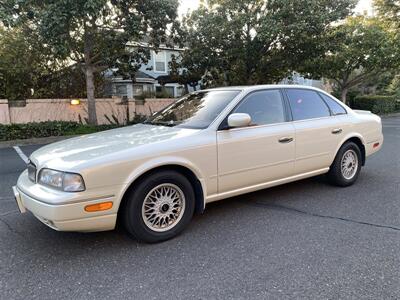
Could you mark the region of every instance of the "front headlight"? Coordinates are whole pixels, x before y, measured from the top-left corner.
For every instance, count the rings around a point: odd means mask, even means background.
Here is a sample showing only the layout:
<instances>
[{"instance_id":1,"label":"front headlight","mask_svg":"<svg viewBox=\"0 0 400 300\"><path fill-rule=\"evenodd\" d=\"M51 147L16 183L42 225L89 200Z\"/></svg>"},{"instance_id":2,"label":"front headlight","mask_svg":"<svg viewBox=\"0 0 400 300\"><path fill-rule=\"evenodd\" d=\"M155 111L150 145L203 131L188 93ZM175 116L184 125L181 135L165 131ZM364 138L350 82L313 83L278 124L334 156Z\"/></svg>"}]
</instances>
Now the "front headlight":
<instances>
[{"instance_id":1,"label":"front headlight","mask_svg":"<svg viewBox=\"0 0 400 300\"><path fill-rule=\"evenodd\" d=\"M82 176L78 174L58 171L50 169L42 169L39 174L38 179L38 183L45 185L61 190L68 192L77 192L85 190L85 185Z\"/></svg>"}]
</instances>

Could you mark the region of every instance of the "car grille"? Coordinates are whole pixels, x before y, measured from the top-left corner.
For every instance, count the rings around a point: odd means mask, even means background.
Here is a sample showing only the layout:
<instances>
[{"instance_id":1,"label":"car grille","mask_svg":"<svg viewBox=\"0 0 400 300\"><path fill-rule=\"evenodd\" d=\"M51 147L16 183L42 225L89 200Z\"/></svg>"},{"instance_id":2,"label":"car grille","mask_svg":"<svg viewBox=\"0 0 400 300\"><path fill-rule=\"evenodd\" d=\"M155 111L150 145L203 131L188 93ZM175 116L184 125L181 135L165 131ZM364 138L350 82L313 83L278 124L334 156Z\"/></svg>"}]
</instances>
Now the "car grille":
<instances>
[{"instance_id":1,"label":"car grille","mask_svg":"<svg viewBox=\"0 0 400 300\"><path fill-rule=\"evenodd\" d=\"M27 166L28 172L28 177L32 182L36 183L36 167L33 163L29 162Z\"/></svg>"}]
</instances>

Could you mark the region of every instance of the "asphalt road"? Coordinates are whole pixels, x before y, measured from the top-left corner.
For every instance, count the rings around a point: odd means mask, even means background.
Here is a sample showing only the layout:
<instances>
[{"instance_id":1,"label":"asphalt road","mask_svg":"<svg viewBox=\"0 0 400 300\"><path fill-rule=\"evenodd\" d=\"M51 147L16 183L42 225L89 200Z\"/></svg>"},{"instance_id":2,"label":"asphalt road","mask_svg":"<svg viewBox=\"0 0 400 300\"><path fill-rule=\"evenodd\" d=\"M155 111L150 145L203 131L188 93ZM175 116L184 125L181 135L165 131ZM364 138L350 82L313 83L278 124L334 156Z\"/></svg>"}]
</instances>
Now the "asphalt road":
<instances>
[{"instance_id":1,"label":"asphalt road","mask_svg":"<svg viewBox=\"0 0 400 300\"><path fill-rule=\"evenodd\" d=\"M356 184L348 189L329 186L322 176L222 201L208 206L204 214L195 217L188 229L177 238L160 244L150 245L137 243L120 230L89 234L56 232L42 224L30 214L19 214L10 189L25 165L13 148L0 149L0 299L106 298L159 299L388 299L400 299L400 117L384 118L385 143L382 150L369 158ZM28 155L39 146L23 146L22 151Z\"/></svg>"}]
</instances>

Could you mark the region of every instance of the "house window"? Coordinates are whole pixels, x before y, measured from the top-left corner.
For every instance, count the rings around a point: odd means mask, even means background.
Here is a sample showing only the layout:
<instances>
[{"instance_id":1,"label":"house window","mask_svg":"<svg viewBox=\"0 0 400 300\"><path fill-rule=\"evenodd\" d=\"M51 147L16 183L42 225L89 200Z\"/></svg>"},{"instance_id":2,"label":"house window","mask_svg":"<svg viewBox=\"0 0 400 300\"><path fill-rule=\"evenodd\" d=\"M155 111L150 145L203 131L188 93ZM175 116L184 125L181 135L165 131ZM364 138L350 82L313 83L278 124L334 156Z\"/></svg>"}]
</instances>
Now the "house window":
<instances>
[{"instance_id":1,"label":"house window","mask_svg":"<svg viewBox=\"0 0 400 300\"><path fill-rule=\"evenodd\" d=\"M127 96L127 85L125 84L116 84L115 87L116 92L116 96Z\"/></svg>"},{"instance_id":2,"label":"house window","mask_svg":"<svg viewBox=\"0 0 400 300\"><path fill-rule=\"evenodd\" d=\"M135 84L134 86L133 84L133 94L136 95L142 95L143 93L143 85L139 85Z\"/></svg>"},{"instance_id":3,"label":"house window","mask_svg":"<svg viewBox=\"0 0 400 300\"><path fill-rule=\"evenodd\" d=\"M155 72L166 72L166 52L164 51L157 52L159 53L154 52L154 68Z\"/></svg>"},{"instance_id":4,"label":"house window","mask_svg":"<svg viewBox=\"0 0 400 300\"><path fill-rule=\"evenodd\" d=\"M176 97L180 97L183 96L184 92L184 90L183 86L178 86L176 89Z\"/></svg>"}]
</instances>

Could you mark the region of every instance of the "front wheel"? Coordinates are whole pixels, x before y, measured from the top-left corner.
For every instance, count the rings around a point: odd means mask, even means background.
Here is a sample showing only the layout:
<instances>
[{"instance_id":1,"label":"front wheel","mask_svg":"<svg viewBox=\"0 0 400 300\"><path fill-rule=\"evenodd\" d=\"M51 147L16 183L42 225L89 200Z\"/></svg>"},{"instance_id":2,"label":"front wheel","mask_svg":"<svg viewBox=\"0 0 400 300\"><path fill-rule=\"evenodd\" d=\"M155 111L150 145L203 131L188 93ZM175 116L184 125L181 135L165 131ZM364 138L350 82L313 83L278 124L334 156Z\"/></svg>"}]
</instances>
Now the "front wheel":
<instances>
[{"instance_id":1,"label":"front wheel","mask_svg":"<svg viewBox=\"0 0 400 300\"><path fill-rule=\"evenodd\" d=\"M151 243L160 242L171 238L179 234L188 224L193 216L195 196L192 186L188 179L180 173L173 171L160 171L147 177L134 187L128 197L127 202L122 213L125 227L130 234L140 241Z\"/></svg>"},{"instance_id":2,"label":"front wheel","mask_svg":"<svg viewBox=\"0 0 400 300\"><path fill-rule=\"evenodd\" d=\"M333 163L330 168L330 170L328 173L328 177L331 183L335 185L345 187L354 184L358 177L361 169L361 152L359 148L355 143L351 142L346 142L340 149L337 154Z\"/></svg>"}]
</instances>

